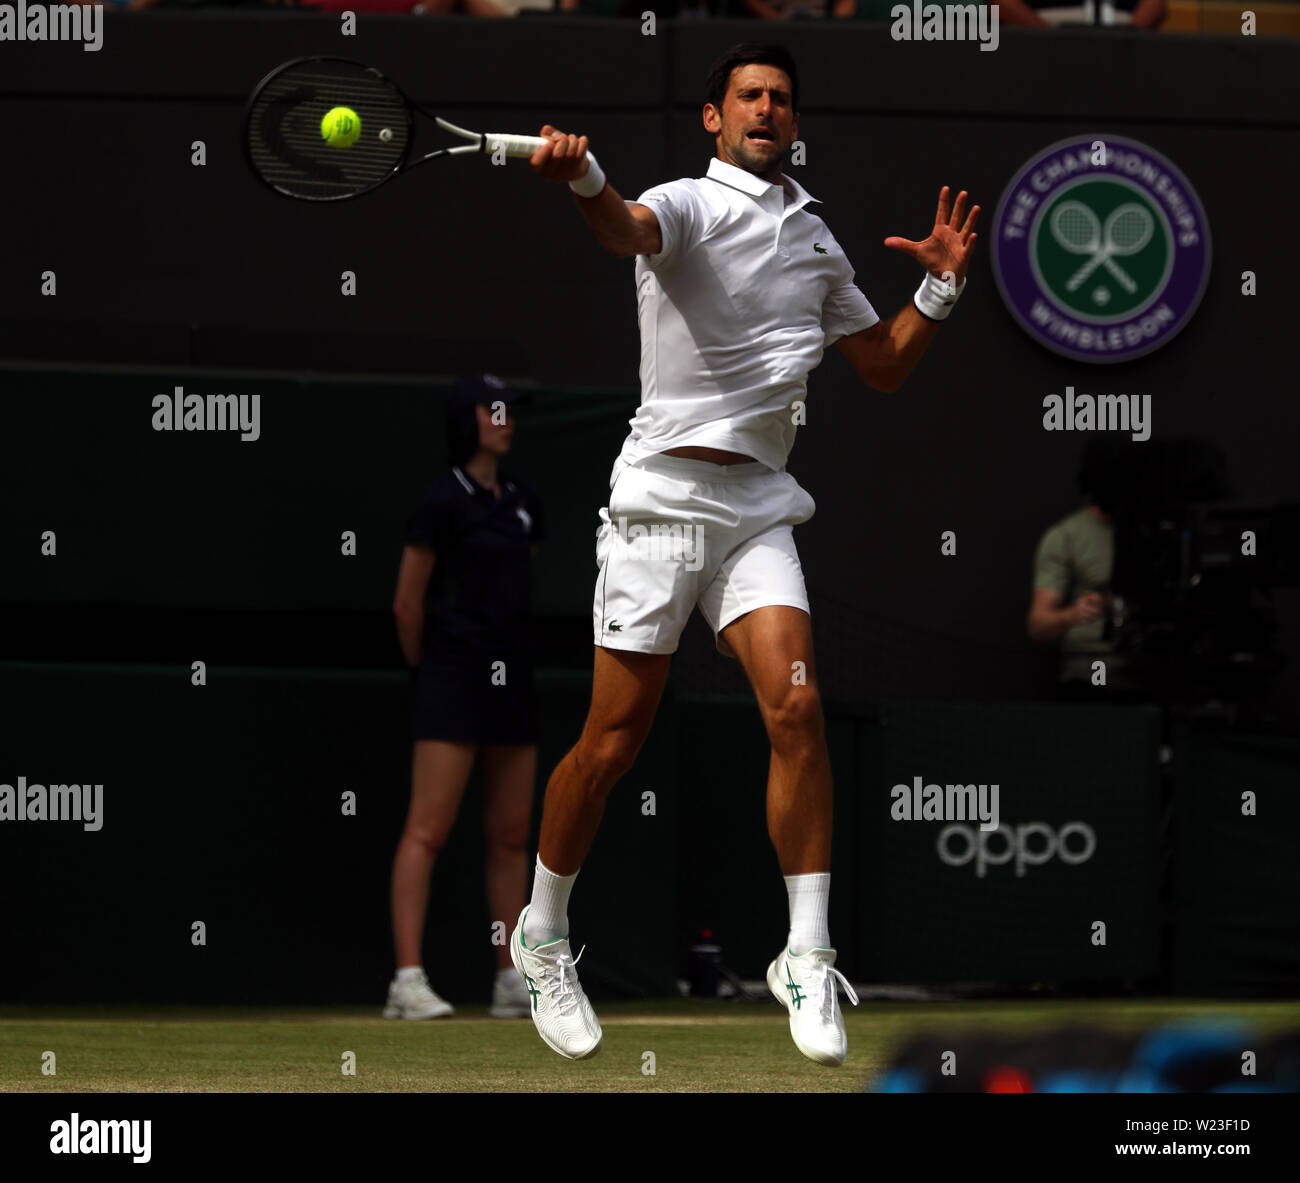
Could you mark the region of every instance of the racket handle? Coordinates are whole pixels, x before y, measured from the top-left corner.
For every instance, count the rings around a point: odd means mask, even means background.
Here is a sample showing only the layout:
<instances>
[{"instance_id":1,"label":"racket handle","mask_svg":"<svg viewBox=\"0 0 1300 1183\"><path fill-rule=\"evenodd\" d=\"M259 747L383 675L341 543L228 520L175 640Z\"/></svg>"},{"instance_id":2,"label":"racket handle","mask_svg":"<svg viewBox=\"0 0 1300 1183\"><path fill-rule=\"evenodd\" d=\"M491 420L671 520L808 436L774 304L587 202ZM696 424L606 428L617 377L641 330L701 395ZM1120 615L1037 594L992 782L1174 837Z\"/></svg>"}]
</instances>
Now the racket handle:
<instances>
[{"instance_id":1,"label":"racket handle","mask_svg":"<svg viewBox=\"0 0 1300 1183\"><path fill-rule=\"evenodd\" d=\"M549 141L540 137L498 133L484 133L485 146L484 151L490 154L502 148L508 157L531 157L541 146Z\"/></svg>"}]
</instances>

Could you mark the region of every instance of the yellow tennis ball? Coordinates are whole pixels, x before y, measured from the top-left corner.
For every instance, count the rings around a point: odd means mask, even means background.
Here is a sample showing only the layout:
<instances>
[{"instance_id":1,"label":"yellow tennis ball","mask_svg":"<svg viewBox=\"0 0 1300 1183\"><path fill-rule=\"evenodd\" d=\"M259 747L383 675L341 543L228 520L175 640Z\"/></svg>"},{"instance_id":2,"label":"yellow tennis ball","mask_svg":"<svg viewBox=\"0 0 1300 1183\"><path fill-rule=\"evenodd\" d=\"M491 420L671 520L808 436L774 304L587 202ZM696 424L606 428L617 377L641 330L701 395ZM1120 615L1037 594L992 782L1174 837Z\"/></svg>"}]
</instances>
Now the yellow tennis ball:
<instances>
[{"instance_id":1,"label":"yellow tennis ball","mask_svg":"<svg viewBox=\"0 0 1300 1183\"><path fill-rule=\"evenodd\" d=\"M326 142L335 147L342 148L349 147L357 141L361 132L361 120L355 111L348 107L339 106L328 111L321 121L321 133Z\"/></svg>"}]
</instances>

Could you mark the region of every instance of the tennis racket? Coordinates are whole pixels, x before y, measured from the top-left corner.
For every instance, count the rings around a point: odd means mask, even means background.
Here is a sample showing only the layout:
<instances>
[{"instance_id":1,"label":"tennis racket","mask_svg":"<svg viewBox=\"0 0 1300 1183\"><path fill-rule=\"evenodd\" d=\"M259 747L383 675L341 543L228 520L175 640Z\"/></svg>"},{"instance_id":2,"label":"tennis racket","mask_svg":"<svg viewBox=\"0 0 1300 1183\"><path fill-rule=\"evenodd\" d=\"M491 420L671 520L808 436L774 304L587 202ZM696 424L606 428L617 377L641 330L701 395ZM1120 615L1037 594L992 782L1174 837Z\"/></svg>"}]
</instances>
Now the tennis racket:
<instances>
[{"instance_id":1,"label":"tennis racket","mask_svg":"<svg viewBox=\"0 0 1300 1183\"><path fill-rule=\"evenodd\" d=\"M1069 278L1066 285L1067 290L1076 290L1098 266L1104 266L1130 294L1136 290L1136 283L1115 261L1113 256L1129 256L1146 247L1154 232L1154 223L1148 211L1134 203L1123 204L1109 215L1103 227L1092 209L1078 201L1065 201L1053 211L1050 226L1053 236L1060 245L1072 253L1091 255L1090 259Z\"/></svg>"},{"instance_id":2,"label":"tennis racket","mask_svg":"<svg viewBox=\"0 0 1300 1183\"><path fill-rule=\"evenodd\" d=\"M467 131L418 106L378 70L342 57L305 57L286 62L261 79L248 101L243 126L243 144L250 167L263 182L284 196L309 201L338 201L359 196L418 165L440 157L475 153L529 158L546 141L540 137ZM442 130L471 142L442 148L411 160L415 111L435 122ZM359 121L359 134L346 146L335 146L324 137L321 120L335 108L347 108Z\"/></svg>"}]
</instances>

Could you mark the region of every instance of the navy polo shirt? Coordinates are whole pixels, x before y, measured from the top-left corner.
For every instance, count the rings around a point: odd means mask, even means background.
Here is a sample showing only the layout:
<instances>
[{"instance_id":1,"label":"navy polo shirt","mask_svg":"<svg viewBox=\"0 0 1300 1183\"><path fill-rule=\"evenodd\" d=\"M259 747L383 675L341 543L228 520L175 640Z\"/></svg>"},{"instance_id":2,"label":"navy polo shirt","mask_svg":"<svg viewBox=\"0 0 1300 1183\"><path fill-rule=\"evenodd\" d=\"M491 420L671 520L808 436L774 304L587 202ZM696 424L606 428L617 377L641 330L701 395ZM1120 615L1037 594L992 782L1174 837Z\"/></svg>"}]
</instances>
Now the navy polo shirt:
<instances>
[{"instance_id":1,"label":"navy polo shirt","mask_svg":"<svg viewBox=\"0 0 1300 1183\"><path fill-rule=\"evenodd\" d=\"M407 523L406 544L432 547L436 560L426 593L423 660L441 663L475 658L531 660L533 646L531 612L532 555L529 547L546 536L542 505L535 488L498 470L499 500L460 467L454 467L448 475L429 485Z\"/></svg>"}]
</instances>

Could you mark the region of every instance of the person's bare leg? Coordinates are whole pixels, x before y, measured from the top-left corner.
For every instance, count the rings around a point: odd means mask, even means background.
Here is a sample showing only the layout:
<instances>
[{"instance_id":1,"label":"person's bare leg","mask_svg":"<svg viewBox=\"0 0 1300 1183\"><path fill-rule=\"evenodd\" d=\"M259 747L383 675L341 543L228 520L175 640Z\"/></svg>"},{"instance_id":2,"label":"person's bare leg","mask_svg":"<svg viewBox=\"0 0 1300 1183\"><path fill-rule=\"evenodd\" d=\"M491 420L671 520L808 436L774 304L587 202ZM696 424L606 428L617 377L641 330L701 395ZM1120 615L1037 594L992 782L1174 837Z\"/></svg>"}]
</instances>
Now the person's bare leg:
<instances>
[{"instance_id":1,"label":"person's bare leg","mask_svg":"<svg viewBox=\"0 0 1300 1183\"><path fill-rule=\"evenodd\" d=\"M537 748L535 744L485 746L482 751L487 892L491 919L504 922L507 936L524 905L528 878L527 844L536 774ZM510 969L512 965L508 944L502 943L496 949L497 969Z\"/></svg>"},{"instance_id":2,"label":"person's bare leg","mask_svg":"<svg viewBox=\"0 0 1300 1183\"><path fill-rule=\"evenodd\" d=\"M671 662L671 655L647 655L595 647L592 699L584 728L576 744L556 767L547 784L538 852L543 865L557 876L576 874L587 855L600 822L609 790L630 768L651 727Z\"/></svg>"},{"instance_id":3,"label":"person's bare leg","mask_svg":"<svg viewBox=\"0 0 1300 1183\"><path fill-rule=\"evenodd\" d=\"M829 872L832 823L832 780L821 701L815 671L810 617L803 610L788 605L758 608L726 627L722 633L737 655L753 686L772 747L767 796L768 831L784 876Z\"/></svg>"},{"instance_id":4,"label":"person's bare leg","mask_svg":"<svg viewBox=\"0 0 1300 1183\"><path fill-rule=\"evenodd\" d=\"M422 965L421 949L428 902L430 875L438 852L442 849L452 828L477 750L476 745L434 740L415 741L412 762L412 796L405 825L393 862L391 888L392 921L397 967Z\"/></svg>"},{"instance_id":5,"label":"person's bare leg","mask_svg":"<svg viewBox=\"0 0 1300 1183\"><path fill-rule=\"evenodd\" d=\"M758 608L723 630L724 637L740 658L756 694L772 747L767 802L769 832L787 885L790 924L785 949L768 965L767 988L787 1006L792 1039L801 1053L818 1064L842 1065L847 1055L847 1034L837 999L838 984L856 1006L858 999L851 985L834 964L836 957L828 926L832 813L832 783L822 707L815 674L810 619L803 610L786 605Z\"/></svg>"}]
</instances>

